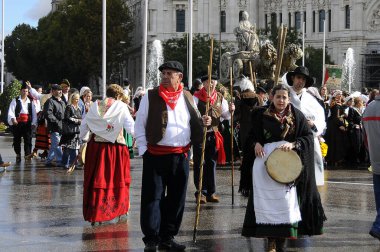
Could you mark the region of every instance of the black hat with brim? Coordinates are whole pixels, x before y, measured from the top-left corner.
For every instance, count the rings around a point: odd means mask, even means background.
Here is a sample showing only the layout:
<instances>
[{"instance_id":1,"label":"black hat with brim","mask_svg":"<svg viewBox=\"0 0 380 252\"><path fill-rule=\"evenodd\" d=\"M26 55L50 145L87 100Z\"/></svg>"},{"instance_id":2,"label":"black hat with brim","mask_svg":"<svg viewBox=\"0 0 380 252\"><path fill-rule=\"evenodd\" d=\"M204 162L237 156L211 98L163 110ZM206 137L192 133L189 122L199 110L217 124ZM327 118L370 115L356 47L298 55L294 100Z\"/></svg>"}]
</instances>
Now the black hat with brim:
<instances>
[{"instance_id":1,"label":"black hat with brim","mask_svg":"<svg viewBox=\"0 0 380 252\"><path fill-rule=\"evenodd\" d=\"M180 62L176 61L170 61L166 62L159 67L159 69L161 72L165 69L170 69L175 70L179 72L183 73L184 70L182 64Z\"/></svg>"},{"instance_id":2,"label":"black hat with brim","mask_svg":"<svg viewBox=\"0 0 380 252\"><path fill-rule=\"evenodd\" d=\"M301 67L297 67L294 71L290 72L287 73L286 76L287 81L290 86L293 86L293 82L292 77L297 75L301 75L305 76L306 79L305 88L307 88L313 85L315 81L314 78L310 77L309 72L309 70L305 67L299 66Z\"/></svg>"},{"instance_id":3,"label":"black hat with brim","mask_svg":"<svg viewBox=\"0 0 380 252\"><path fill-rule=\"evenodd\" d=\"M256 92L257 93L267 93L267 91L262 87L257 87Z\"/></svg>"},{"instance_id":4,"label":"black hat with brim","mask_svg":"<svg viewBox=\"0 0 380 252\"><path fill-rule=\"evenodd\" d=\"M207 75L205 75L201 77L201 81L203 82L209 79L209 76ZM218 80L218 77L215 75L211 75L211 79L214 80Z\"/></svg>"}]
</instances>

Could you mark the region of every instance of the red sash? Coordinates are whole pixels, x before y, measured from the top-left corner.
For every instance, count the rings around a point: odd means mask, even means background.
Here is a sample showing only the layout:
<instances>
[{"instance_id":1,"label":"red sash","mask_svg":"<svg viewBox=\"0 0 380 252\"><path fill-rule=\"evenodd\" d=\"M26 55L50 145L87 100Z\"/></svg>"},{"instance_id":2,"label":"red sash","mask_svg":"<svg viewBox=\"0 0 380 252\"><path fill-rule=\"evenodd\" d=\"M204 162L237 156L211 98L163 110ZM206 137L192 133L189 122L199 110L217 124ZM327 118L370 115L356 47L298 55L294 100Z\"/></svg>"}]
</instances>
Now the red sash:
<instances>
[{"instance_id":1,"label":"red sash","mask_svg":"<svg viewBox=\"0 0 380 252\"><path fill-rule=\"evenodd\" d=\"M180 147L174 147L170 146L154 145L148 144L148 150L151 154L155 155L159 155L176 154L180 154L185 153L186 155L190 148L190 144L186 145L188 146Z\"/></svg>"},{"instance_id":2,"label":"red sash","mask_svg":"<svg viewBox=\"0 0 380 252\"><path fill-rule=\"evenodd\" d=\"M218 158L217 163L221 165L224 165L226 160L226 156L224 148L224 142L223 137L219 131L216 131L215 133L216 145L216 149L218 152Z\"/></svg>"},{"instance_id":3,"label":"red sash","mask_svg":"<svg viewBox=\"0 0 380 252\"><path fill-rule=\"evenodd\" d=\"M28 122L30 117L29 114L26 114L20 113L18 118L16 118L16 119L18 123L22 122L24 123Z\"/></svg>"}]
</instances>

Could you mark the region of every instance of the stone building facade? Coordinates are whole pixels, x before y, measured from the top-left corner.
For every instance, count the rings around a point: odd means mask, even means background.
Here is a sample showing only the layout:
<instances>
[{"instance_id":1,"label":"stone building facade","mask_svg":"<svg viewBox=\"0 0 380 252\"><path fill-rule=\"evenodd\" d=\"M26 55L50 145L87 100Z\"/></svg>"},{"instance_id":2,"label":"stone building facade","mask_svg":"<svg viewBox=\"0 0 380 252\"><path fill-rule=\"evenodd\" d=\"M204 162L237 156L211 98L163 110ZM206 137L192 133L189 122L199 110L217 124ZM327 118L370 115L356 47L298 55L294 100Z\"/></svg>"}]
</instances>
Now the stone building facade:
<instances>
[{"instance_id":1,"label":"stone building facade","mask_svg":"<svg viewBox=\"0 0 380 252\"><path fill-rule=\"evenodd\" d=\"M281 23L301 30L302 25L305 21L305 46L322 47L323 35L323 19L326 24L326 50L336 64L342 64L348 48L352 48L354 52L354 58L356 62L356 74L354 87L358 89L363 86L377 86L380 82L380 74L376 73L380 66L380 1L376 0L193 0L193 33L208 34L221 41L236 44L236 39L232 30L238 25L240 13L245 9L250 15L249 20L259 28L270 28L273 23L277 26ZM188 32L189 28L188 20L189 16L188 0L149 0L148 13L148 44L157 39L163 41L170 38L182 36ZM125 0L135 21L135 28L133 32L133 46L130 50L126 62L125 75L136 85L141 85L141 53L144 0ZM53 9L59 0L52 0Z\"/></svg>"}]
</instances>

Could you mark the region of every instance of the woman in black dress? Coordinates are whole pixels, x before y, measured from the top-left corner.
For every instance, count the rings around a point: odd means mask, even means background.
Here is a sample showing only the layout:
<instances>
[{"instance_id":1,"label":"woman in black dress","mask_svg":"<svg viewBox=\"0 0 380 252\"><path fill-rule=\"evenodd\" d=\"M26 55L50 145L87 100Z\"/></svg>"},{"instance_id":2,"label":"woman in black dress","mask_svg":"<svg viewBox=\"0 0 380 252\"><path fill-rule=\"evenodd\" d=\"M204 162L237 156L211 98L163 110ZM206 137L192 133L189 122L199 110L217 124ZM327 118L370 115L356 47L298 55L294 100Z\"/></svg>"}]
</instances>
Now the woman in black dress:
<instances>
[{"instance_id":1,"label":"woman in black dress","mask_svg":"<svg viewBox=\"0 0 380 252\"><path fill-rule=\"evenodd\" d=\"M325 139L328 146L328 150L326 158L327 164L338 166L342 164L345 158L347 150L348 142L347 134L347 129L348 123L344 112L345 108L342 102L342 91L338 90L334 92L330 105L330 115L327 120L327 127L325 135Z\"/></svg>"},{"instance_id":2,"label":"woman in black dress","mask_svg":"<svg viewBox=\"0 0 380 252\"><path fill-rule=\"evenodd\" d=\"M269 107L263 107L255 111L252 115L253 128L245 146L247 152L253 153L248 157L244 157L241 169L241 178L239 191L246 195L249 193L249 199L242 231L242 235L248 237L260 237L268 239L268 251L281 251L285 244L286 239L296 239L300 235L318 235L322 233L323 222L326 220L315 180L313 135L302 112L289 103L289 89L283 85L278 85L272 90L273 100ZM300 176L294 184L281 184L273 180L267 173L264 164L270 153L277 148L284 151L295 150L300 156L304 169Z\"/></svg>"}]
</instances>

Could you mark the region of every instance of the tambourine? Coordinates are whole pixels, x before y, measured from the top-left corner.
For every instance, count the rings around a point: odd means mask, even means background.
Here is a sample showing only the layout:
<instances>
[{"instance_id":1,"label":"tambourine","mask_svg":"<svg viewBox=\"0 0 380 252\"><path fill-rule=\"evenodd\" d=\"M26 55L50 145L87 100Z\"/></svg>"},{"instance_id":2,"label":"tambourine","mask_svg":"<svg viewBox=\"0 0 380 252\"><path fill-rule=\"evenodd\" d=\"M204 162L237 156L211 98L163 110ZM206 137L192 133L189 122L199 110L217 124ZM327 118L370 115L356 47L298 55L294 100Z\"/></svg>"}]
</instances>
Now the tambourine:
<instances>
[{"instance_id":1,"label":"tambourine","mask_svg":"<svg viewBox=\"0 0 380 252\"><path fill-rule=\"evenodd\" d=\"M275 149L269 156L265 163L267 172L272 179L280 183L287 184L294 182L300 175L303 169L303 166L300 158L296 152L292 150L288 151L284 151L280 149Z\"/></svg>"}]
</instances>

